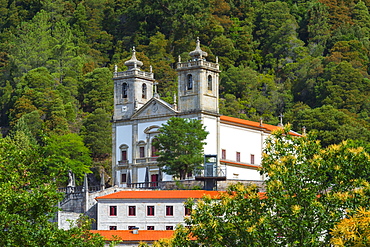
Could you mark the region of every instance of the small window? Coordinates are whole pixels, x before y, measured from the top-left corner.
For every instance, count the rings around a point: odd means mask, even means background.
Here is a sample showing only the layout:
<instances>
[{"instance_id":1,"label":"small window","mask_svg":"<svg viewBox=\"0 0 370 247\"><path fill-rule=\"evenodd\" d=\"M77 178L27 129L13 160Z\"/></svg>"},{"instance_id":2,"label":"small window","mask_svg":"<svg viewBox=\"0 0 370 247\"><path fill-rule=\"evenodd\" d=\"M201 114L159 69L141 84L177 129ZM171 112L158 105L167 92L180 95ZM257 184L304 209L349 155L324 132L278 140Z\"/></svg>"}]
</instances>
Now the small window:
<instances>
[{"instance_id":1,"label":"small window","mask_svg":"<svg viewBox=\"0 0 370 247\"><path fill-rule=\"evenodd\" d=\"M121 161L127 161L127 150L122 150L121 153Z\"/></svg>"},{"instance_id":2,"label":"small window","mask_svg":"<svg viewBox=\"0 0 370 247\"><path fill-rule=\"evenodd\" d=\"M191 74L190 73L187 77L187 90L192 90L193 88L193 78Z\"/></svg>"},{"instance_id":3,"label":"small window","mask_svg":"<svg viewBox=\"0 0 370 247\"><path fill-rule=\"evenodd\" d=\"M154 206L147 206L147 216L154 216L155 215L154 212Z\"/></svg>"},{"instance_id":4,"label":"small window","mask_svg":"<svg viewBox=\"0 0 370 247\"><path fill-rule=\"evenodd\" d=\"M109 230L117 230L117 226L109 226Z\"/></svg>"},{"instance_id":5,"label":"small window","mask_svg":"<svg viewBox=\"0 0 370 247\"><path fill-rule=\"evenodd\" d=\"M251 159L250 163L253 164L255 164L255 158L254 154L251 154L250 159L251 157Z\"/></svg>"},{"instance_id":6,"label":"small window","mask_svg":"<svg viewBox=\"0 0 370 247\"><path fill-rule=\"evenodd\" d=\"M173 206L166 206L166 216L173 216Z\"/></svg>"},{"instance_id":7,"label":"small window","mask_svg":"<svg viewBox=\"0 0 370 247\"><path fill-rule=\"evenodd\" d=\"M123 83L122 86L122 98L127 98L128 92L128 87L127 83Z\"/></svg>"},{"instance_id":8,"label":"small window","mask_svg":"<svg viewBox=\"0 0 370 247\"><path fill-rule=\"evenodd\" d=\"M236 161L239 162L240 162L240 152L236 152Z\"/></svg>"},{"instance_id":9,"label":"small window","mask_svg":"<svg viewBox=\"0 0 370 247\"><path fill-rule=\"evenodd\" d=\"M117 206L110 206L110 211L109 215L112 216L117 216Z\"/></svg>"},{"instance_id":10,"label":"small window","mask_svg":"<svg viewBox=\"0 0 370 247\"><path fill-rule=\"evenodd\" d=\"M121 183L126 183L127 181L127 174L125 173L123 174L121 174Z\"/></svg>"},{"instance_id":11,"label":"small window","mask_svg":"<svg viewBox=\"0 0 370 247\"><path fill-rule=\"evenodd\" d=\"M139 152L140 158L146 157L145 156L145 151L144 147L139 147Z\"/></svg>"},{"instance_id":12,"label":"small window","mask_svg":"<svg viewBox=\"0 0 370 247\"><path fill-rule=\"evenodd\" d=\"M174 229L173 226L166 226L166 230L173 230Z\"/></svg>"},{"instance_id":13,"label":"small window","mask_svg":"<svg viewBox=\"0 0 370 247\"><path fill-rule=\"evenodd\" d=\"M128 212L129 210L128 215L131 216L136 216L136 206L129 206L129 208Z\"/></svg>"},{"instance_id":14,"label":"small window","mask_svg":"<svg viewBox=\"0 0 370 247\"><path fill-rule=\"evenodd\" d=\"M208 90L211 91L212 91L212 77L210 74L208 77Z\"/></svg>"},{"instance_id":15,"label":"small window","mask_svg":"<svg viewBox=\"0 0 370 247\"><path fill-rule=\"evenodd\" d=\"M226 159L226 150L224 149L222 149L222 159Z\"/></svg>"},{"instance_id":16,"label":"small window","mask_svg":"<svg viewBox=\"0 0 370 247\"><path fill-rule=\"evenodd\" d=\"M192 209L188 207L185 207L185 216L190 216L191 214Z\"/></svg>"},{"instance_id":17,"label":"small window","mask_svg":"<svg viewBox=\"0 0 370 247\"><path fill-rule=\"evenodd\" d=\"M154 226L147 226L147 230L154 230Z\"/></svg>"},{"instance_id":18,"label":"small window","mask_svg":"<svg viewBox=\"0 0 370 247\"><path fill-rule=\"evenodd\" d=\"M128 230L134 230L135 226L128 226Z\"/></svg>"},{"instance_id":19,"label":"small window","mask_svg":"<svg viewBox=\"0 0 370 247\"><path fill-rule=\"evenodd\" d=\"M147 98L147 86L144 82L142 85L142 98L145 99Z\"/></svg>"}]
</instances>

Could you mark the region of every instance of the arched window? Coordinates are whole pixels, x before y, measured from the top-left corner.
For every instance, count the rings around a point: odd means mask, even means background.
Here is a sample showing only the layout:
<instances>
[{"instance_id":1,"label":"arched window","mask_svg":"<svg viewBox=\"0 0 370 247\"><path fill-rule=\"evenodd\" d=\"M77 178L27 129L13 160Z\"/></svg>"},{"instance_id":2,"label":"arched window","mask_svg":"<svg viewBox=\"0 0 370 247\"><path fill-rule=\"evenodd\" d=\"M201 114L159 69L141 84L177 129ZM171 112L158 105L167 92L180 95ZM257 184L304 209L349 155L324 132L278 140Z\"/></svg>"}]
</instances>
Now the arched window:
<instances>
[{"instance_id":1,"label":"arched window","mask_svg":"<svg viewBox=\"0 0 370 247\"><path fill-rule=\"evenodd\" d=\"M145 83L143 83L142 86L142 98L145 99L147 98L147 87Z\"/></svg>"},{"instance_id":2,"label":"arched window","mask_svg":"<svg viewBox=\"0 0 370 247\"><path fill-rule=\"evenodd\" d=\"M122 98L127 98L128 92L128 87L127 83L123 83L122 86Z\"/></svg>"},{"instance_id":3,"label":"arched window","mask_svg":"<svg viewBox=\"0 0 370 247\"><path fill-rule=\"evenodd\" d=\"M187 77L187 90L192 90L193 86L193 79L191 74L190 73Z\"/></svg>"},{"instance_id":4,"label":"arched window","mask_svg":"<svg viewBox=\"0 0 370 247\"><path fill-rule=\"evenodd\" d=\"M208 90L211 91L212 91L212 77L210 74L208 77Z\"/></svg>"}]
</instances>

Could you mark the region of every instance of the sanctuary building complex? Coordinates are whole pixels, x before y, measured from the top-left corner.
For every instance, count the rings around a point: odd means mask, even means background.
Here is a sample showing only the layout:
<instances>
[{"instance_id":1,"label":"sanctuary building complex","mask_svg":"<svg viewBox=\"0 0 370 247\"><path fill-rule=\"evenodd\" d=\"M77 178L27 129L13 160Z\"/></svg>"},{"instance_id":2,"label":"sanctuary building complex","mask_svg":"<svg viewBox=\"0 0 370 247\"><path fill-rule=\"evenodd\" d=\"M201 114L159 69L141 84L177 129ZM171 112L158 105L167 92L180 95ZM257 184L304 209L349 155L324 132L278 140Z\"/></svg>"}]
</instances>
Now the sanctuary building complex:
<instances>
[{"instance_id":1,"label":"sanctuary building complex","mask_svg":"<svg viewBox=\"0 0 370 247\"><path fill-rule=\"evenodd\" d=\"M113 148L112 162L113 180L115 185L121 187L139 188L148 187L155 188L159 182L172 181L173 177L161 171L157 165L156 149L153 144L162 124L172 117L199 119L209 133L204 147L205 161L202 171L194 172L188 175L187 179L205 181L205 188L209 190L217 188L217 181L224 180L248 180L259 181L263 180L258 170L261 165L261 158L264 142L271 132L279 127L251 121L219 115L219 77L220 71L218 61L212 62L205 60L208 54L201 50L200 43L198 38L195 50L189 53L191 60L182 62L180 56L177 64L178 82L177 103L176 98L172 104L164 101L159 97L152 69L148 72L141 70L142 62L137 60L134 48L131 60L124 62L128 69L122 72L114 71L114 85Z\"/></svg>"}]
</instances>

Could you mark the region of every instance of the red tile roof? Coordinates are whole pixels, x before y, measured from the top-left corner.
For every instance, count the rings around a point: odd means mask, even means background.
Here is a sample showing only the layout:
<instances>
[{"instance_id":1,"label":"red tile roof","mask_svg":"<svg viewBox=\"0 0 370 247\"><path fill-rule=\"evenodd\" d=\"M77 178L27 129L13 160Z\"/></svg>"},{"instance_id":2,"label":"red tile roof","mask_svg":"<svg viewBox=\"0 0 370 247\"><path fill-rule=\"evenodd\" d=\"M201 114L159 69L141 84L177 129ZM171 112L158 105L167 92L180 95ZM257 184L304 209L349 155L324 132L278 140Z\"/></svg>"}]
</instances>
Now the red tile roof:
<instances>
[{"instance_id":1,"label":"red tile roof","mask_svg":"<svg viewBox=\"0 0 370 247\"><path fill-rule=\"evenodd\" d=\"M227 116L222 116L221 115L220 120L226 122L234 123L251 127L263 129L263 130L271 132L278 129L281 129L281 127L267 124L264 124L263 122L262 127L259 122L255 122L253 121L236 118ZM291 131L290 133L291 135L300 136L299 134Z\"/></svg>"},{"instance_id":2,"label":"red tile roof","mask_svg":"<svg viewBox=\"0 0 370 247\"><path fill-rule=\"evenodd\" d=\"M244 163L236 162L225 160L220 160L221 163L232 164L243 166L255 168L261 168L261 166L257 165L248 164Z\"/></svg>"},{"instance_id":3,"label":"red tile roof","mask_svg":"<svg viewBox=\"0 0 370 247\"><path fill-rule=\"evenodd\" d=\"M101 235L105 240L115 240L115 236L117 236L120 240L125 241L154 241L165 238L171 238L175 232L171 230L162 231L158 230L140 230L139 229L138 234L134 234L133 235L132 230L91 230L92 233L96 234L96 233Z\"/></svg>"},{"instance_id":4,"label":"red tile roof","mask_svg":"<svg viewBox=\"0 0 370 247\"><path fill-rule=\"evenodd\" d=\"M216 191L194 190L165 190L151 191L145 190L147 191L121 191L114 193L102 196L96 198L97 200L102 199L174 199L201 198L205 195L209 195L215 197L221 192Z\"/></svg>"}]
</instances>

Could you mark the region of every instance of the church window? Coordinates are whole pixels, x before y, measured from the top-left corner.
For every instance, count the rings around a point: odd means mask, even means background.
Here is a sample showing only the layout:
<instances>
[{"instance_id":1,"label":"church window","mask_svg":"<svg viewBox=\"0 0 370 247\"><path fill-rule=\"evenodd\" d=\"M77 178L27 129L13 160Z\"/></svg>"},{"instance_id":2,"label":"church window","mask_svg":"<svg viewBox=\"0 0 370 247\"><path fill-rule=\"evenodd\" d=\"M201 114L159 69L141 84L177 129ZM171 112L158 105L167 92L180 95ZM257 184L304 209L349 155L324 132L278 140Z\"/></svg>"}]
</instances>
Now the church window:
<instances>
[{"instance_id":1,"label":"church window","mask_svg":"<svg viewBox=\"0 0 370 247\"><path fill-rule=\"evenodd\" d=\"M123 174L121 174L121 183L126 183L127 181L127 174L125 173Z\"/></svg>"},{"instance_id":2,"label":"church window","mask_svg":"<svg viewBox=\"0 0 370 247\"><path fill-rule=\"evenodd\" d=\"M208 90L211 91L212 91L212 77L210 74L208 77Z\"/></svg>"},{"instance_id":3,"label":"church window","mask_svg":"<svg viewBox=\"0 0 370 247\"><path fill-rule=\"evenodd\" d=\"M236 152L236 161L239 162L240 162L240 152Z\"/></svg>"},{"instance_id":4,"label":"church window","mask_svg":"<svg viewBox=\"0 0 370 247\"><path fill-rule=\"evenodd\" d=\"M226 159L226 150L224 149L222 149L222 154L221 152L222 158L222 159Z\"/></svg>"},{"instance_id":5,"label":"church window","mask_svg":"<svg viewBox=\"0 0 370 247\"><path fill-rule=\"evenodd\" d=\"M251 159L250 163L253 164L255 164L255 158L254 154L251 154L250 159L251 157Z\"/></svg>"},{"instance_id":6,"label":"church window","mask_svg":"<svg viewBox=\"0 0 370 247\"><path fill-rule=\"evenodd\" d=\"M147 86L144 82L142 85L142 98L145 99L147 98Z\"/></svg>"},{"instance_id":7,"label":"church window","mask_svg":"<svg viewBox=\"0 0 370 247\"><path fill-rule=\"evenodd\" d=\"M191 74L190 73L187 77L187 90L192 90L193 88L193 78Z\"/></svg>"},{"instance_id":8,"label":"church window","mask_svg":"<svg viewBox=\"0 0 370 247\"><path fill-rule=\"evenodd\" d=\"M123 145L120 145L121 157L120 163L123 164L127 164L128 162L128 149L129 147L125 144L121 144Z\"/></svg>"},{"instance_id":9,"label":"church window","mask_svg":"<svg viewBox=\"0 0 370 247\"><path fill-rule=\"evenodd\" d=\"M122 98L127 98L128 96L128 87L127 83L123 83L122 86Z\"/></svg>"},{"instance_id":10,"label":"church window","mask_svg":"<svg viewBox=\"0 0 370 247\"><path fill-rule=\"evenodd\" d=\"M139 152L140 158L146 157L145 156L145 151L144 147L139 147Z\"/></svg>"},{"instance_id":11,"label":"church window","mask_svg":"<svg viewBox=\"0 0 370 247\"><path fill-rule=\"evenodd\" d=\"M122 150L121 154L122 154L121 156L121 160L124 161L128 160L127 159L127 150Z\"/></svg>"}]
</instances>

